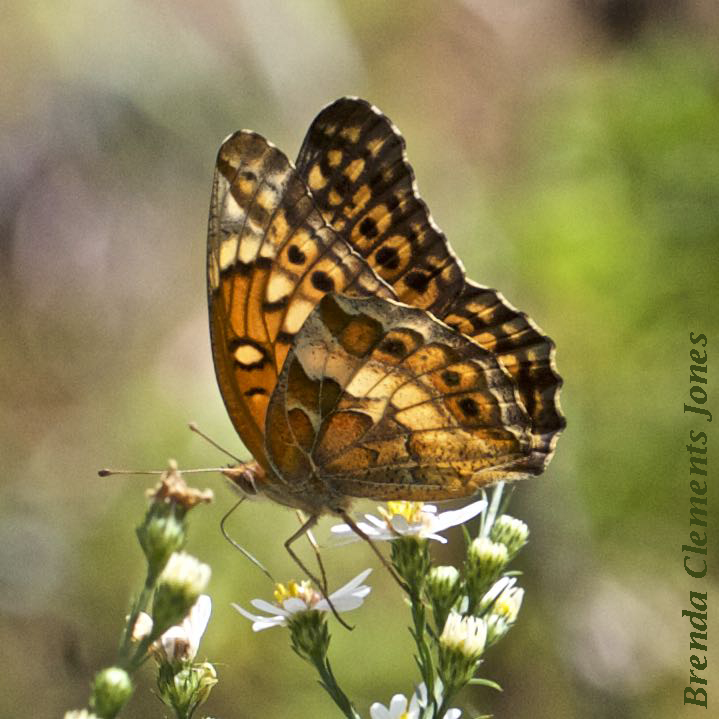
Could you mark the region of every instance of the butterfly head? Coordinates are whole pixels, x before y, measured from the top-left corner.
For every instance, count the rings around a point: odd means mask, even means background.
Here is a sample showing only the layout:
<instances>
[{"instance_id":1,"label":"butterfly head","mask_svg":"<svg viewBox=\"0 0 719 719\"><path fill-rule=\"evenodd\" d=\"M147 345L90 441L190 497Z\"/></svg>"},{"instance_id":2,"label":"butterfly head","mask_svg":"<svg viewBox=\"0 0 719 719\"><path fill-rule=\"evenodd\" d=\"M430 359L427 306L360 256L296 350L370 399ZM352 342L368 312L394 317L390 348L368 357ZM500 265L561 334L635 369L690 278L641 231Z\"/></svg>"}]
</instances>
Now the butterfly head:
<instances>
[{"instance_id":1,"label":"butterfly head","mask_svg":"<svg viewBox=\"0 0 719 719\"><path fill-rule=\"evenodd\" d=\"M245 497L252 498L262 494L262 486L266 479L266 472L255 460L226 468L222 471L223 475L229 479L234 489Z\"/></svg>"}]
</instances>

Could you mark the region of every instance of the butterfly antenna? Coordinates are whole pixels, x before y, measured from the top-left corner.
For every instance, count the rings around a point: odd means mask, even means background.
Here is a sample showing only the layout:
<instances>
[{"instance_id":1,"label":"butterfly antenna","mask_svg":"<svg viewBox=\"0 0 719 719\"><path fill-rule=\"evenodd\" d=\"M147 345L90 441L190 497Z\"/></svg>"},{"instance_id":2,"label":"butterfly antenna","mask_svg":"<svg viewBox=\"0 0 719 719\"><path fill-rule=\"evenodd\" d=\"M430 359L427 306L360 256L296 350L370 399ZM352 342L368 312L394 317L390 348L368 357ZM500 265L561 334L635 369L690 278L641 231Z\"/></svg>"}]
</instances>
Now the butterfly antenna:
<instances>
[{"instance_id":1,"label":"butterfly antenna","mask_svg":"<svg viewBox=\"0 0 719 719\"><path fill-rule=\"evenodd\" d=\"M221 531L225 539L247 559L258 568L275 584L276 581L267 568L253 555L230 536L225 526L227 521L232 514L247 497L240 498L222 518L220 524Z\"/></svg>"},{"instance_id":2,"label":"butterfly antenna","mask_svg":"<svg viewBox=\"0 0 719 719\"><path fill-rule=\"evenodd\" d=\"M105 468L98 471L98 476L103 477L118 475L161 475L167 473L167 470L139 470L111 469ZM226 471L227 467L214 467L212 468L200 468L177 470L183 474L195 474L213 472L222 472Z\"/></svg>"},{"instance_id":3,"label":"butterfly antenna","mask_svg":"<svg viewBox=\"0 0 719 719\"><path fill-rule=\"evenodd\" d=\"M191 422L187 425L191 431L197 434L214 447L232 459L239 464L245 464L245 462L234 455L215 441L202 431L199 428L195 422Z\"/></svg>"}]
</instances>

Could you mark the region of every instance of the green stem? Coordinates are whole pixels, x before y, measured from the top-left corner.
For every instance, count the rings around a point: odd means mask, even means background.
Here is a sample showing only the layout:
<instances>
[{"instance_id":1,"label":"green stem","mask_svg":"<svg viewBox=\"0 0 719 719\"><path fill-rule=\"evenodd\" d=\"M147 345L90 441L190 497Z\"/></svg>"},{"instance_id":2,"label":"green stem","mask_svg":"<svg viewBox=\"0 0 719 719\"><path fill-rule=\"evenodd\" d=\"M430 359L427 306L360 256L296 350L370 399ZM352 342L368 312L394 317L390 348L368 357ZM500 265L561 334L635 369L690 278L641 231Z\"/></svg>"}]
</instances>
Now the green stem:
<instances>
[{"instance_id":1,"label":"green stem","mask_svg":"<svg viewBox=\"0 0 719 719\"><path fill-rule=\"evenodd\" d=\"M436 703L434 689L434 669L431 651L426 640L426 614L425 607L418 593L410 592L410 598L414 628L414 634L419 656L419 662L421 674L427 690L428 699L436 709Z\"/></svg>"},{"instance_id":2,"label":"green stem","mask_svg":"<svg viewBox=\"0 0 719 719\"><path fill-rule=\"evenodd\" d=\"M362 719L354 708L351 702L338 685L330 666L322 654L318 653L311 656L312 662L320 675L322 685L342 712L347 719Z\"/></svg>"},{"instance_id":3,"label":"green stem","mask_svg":"<svg viewBox=\"0 0 719 719\"><path fill-rule=\"evenodd\" d=\"M123 668L130 669L137 655L137 651L132 651L132 634L140 613L146 609L149 603L157 578L152 572L148 571L144 586L133 607L126 625L121 642L119 653L119 665ZM145 651L149 645L148 641ZM140 642L141 645L146 642Z\"/></svg>"}]
</instances>

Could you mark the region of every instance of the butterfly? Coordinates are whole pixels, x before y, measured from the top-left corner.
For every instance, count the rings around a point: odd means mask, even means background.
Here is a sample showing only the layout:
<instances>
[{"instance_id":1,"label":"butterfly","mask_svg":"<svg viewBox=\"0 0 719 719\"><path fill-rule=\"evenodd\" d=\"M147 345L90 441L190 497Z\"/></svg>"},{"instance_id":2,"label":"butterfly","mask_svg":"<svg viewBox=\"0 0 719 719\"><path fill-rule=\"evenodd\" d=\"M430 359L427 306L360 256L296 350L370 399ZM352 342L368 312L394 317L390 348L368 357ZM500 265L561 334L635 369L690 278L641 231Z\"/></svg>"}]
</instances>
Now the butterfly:
<instances>
[{"instance_id":1,"label":"butterfly","mask_svg":"<svg viewBox=\"0 0 719 719\"><path fill-rule=\"evenodd\" d=\"M364 100L347 96L325 107L311 124L294 165L283 152L256 132L242 130L230 136L220 147L214 173L208 235L207 271L211 344L219 387L232 423L254 460L233 477L241 488L303 511L312 525L325 512L347 517L353 498L424 500L445 500L472 495L493 482L539 475L548 465L564 422L558 399L561 380L555 368L553 343L527 316L508 303L497 291L471 282L418 192L401 133L383 113Z\"/></svg>"}]
</instances>

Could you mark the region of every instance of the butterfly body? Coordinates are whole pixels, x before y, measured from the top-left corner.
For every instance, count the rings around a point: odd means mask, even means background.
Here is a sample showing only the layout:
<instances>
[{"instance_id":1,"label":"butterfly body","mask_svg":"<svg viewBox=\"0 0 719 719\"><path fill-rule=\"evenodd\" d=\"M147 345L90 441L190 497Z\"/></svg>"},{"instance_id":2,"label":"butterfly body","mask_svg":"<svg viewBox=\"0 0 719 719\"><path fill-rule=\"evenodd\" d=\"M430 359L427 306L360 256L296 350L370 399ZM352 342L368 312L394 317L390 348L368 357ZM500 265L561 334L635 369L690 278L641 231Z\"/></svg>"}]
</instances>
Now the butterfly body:
<instances>
[{"instance_id":1,"label":"butterfly body","mask_svg":"<svg viewBox=\"0 0 719 719\"><path fill-rule=\"evenodd\" d=\"M419 197L400 134L384 115L364 101L344 97L323 110L309 129L295 167L279 149L254 132L236 132L220 147L214 179L208 238L208 291L213 354L219 386L235 428L257 462L250 471L253 487L278 502L317 516L326 512L345 513L353 498L439 500L471 495L493 481L539 475L549 461L564 421L558 406L559 377L554 367L552 342L496 292L467 280L462 266Z\"/></svg>"}]
</instances>

